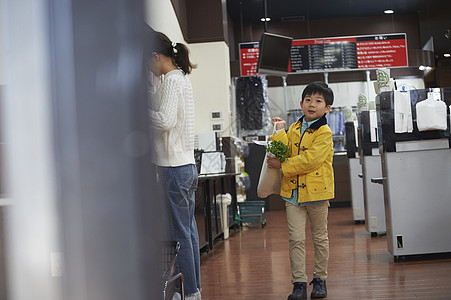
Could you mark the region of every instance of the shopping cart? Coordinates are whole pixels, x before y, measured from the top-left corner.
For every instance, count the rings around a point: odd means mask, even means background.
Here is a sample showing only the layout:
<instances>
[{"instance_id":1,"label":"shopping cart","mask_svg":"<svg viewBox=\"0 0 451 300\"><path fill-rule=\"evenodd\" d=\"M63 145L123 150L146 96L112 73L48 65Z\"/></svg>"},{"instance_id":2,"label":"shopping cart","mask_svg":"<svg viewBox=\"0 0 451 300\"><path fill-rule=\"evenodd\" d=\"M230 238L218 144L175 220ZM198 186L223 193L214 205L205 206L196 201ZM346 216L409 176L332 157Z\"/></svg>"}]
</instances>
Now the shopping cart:
<instances>
[{"instance_id":1,"label":"shopping cart","mask_svg":"<svg viewBox=\"0 0 451 300\"><path fill-rule=\"evenodd\" d=\"M240 223L241 229L244 223L261 223L261 226L263 229L266 225L265 208L265 201L260 200L256 201L252 201L238 202L239 213Z\"/></svg>"},{"instance_id":2,"label":"shopping cart","mask_svg":"<svg viewBox=\"0 0 451 300\"><path fill-rule=\"evenodd\" d=\"M160 272L162 280L163 290L163 300L171 300L175 292L176 282L179 278L181 285L181 300L185 300L184 283L183 273L176 273L176 260L180 247L180 243L175 241L165 241L161 243L160 264Z\"/></svg>"}]
</instances>

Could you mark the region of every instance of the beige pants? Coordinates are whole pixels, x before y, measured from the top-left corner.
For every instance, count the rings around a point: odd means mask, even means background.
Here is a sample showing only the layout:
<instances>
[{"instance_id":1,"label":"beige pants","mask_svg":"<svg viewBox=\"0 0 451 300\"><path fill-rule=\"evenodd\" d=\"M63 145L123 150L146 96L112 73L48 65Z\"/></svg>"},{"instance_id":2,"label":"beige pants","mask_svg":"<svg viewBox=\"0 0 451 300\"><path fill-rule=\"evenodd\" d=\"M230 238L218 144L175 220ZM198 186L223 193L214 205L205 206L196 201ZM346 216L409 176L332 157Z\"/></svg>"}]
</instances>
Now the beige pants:
<instances>
[{"instance_id":1,"label":"beige pants","mask_svg":"<svg viewBox=\"0 0 451 300\"><path fill-rule=\"evenodd\" d=\"M314 255L315 259L314 268L314 276L324 280L327 278L327 270L329 255L329 243L327 227L327 221L329 202L327 201L323 203L310 205L304 207L296 206L286 202L286 208L289 232L290 251L289 249L292 277L292 282L307 282L307 276L305 270L305 229L307 218L309 219L314 249Z\"/></svg>"}]
</instances>

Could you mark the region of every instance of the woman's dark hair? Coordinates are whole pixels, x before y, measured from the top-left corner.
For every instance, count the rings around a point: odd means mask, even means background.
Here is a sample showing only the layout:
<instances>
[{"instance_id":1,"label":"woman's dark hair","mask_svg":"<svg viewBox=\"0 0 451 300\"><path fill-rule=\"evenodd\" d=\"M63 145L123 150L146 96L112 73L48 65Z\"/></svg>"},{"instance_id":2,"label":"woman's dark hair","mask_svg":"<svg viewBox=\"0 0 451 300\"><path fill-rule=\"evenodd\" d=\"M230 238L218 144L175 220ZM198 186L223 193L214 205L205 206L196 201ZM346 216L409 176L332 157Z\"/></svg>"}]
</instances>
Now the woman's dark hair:
<instances>
[{"instance_id":1,"label":"woman's dark hair","mask_svg":"<svg viewBox=\"0 0 451 300\"><path fill-rule=\"evenodd\" d=\"M327 106L328 105L332 105L334 100L334 97L333 92L328 86L326 83L319 81L318 82L314 82L309 84L304 90L302 94L302 102L306 96L310 96L315 94L319 94L322 95L325 100Z\"/></svg>"},{"instance_id":2,"label":"woman's dark hair","mask_svg":"<svg viewBox=\"0 0 451 300\"><path fill-rule=\"evenodd\" d=\"M192 69L196 68L196 65L192 64L189 59L190 52L186 45L179 43L172 42L166 35L160 32L152 32L150 42L150 51L149 55L153 52L164 55L168 57L172 58L174 64L179 68L186 74L191 74Z\"/></svg>"}]
</instances>

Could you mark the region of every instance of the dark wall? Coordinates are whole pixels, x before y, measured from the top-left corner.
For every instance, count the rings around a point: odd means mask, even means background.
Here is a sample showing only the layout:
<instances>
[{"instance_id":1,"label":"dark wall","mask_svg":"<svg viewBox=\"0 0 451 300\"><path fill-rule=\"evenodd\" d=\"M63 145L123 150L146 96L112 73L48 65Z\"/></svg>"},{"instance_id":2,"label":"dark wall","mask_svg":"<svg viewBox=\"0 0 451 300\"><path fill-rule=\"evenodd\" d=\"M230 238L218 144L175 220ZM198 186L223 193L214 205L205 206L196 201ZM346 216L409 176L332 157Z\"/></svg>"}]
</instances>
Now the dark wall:
<instances>
[{"instance_id":1,"label":"dark wall","mask_svg":"<svg viewBox=\"0 0 451 300\"><path fill-rule=\"evenodd\" d=\"M437 66L438 66L436 75L437 79L436 78L437 85L435 86L446 87L451 87L451 59L445 59L447 58L438 60Z\"/></svg>"},{"instance_id":2,"label":"dark wall","mask_svg":"<svg viewBox=\"0 0 451 300\"><path fill-rule=\"evenodd\" d=\"M349 177L349 161L346 155L334 155L333 162L335 189L335 198L330 203L331 207L346 207L351 206L351 201L350 197L351 193L351 189Z\"/></svg>"},{"instance_id":3,"label":"dark wall","mask_svg":"<svg viewBox=\"0 0 451 300\"><path fill-rule=\"evenodd\" d=\"M410 15L388 16L382 16L366 17L339 19L328 19L305 21L281 22L268 23L268 32L289 36L298 39L329 37L379 34L388 33L407 33L407 49L421 49L420 44L419 19L418 15ZM242 42L251 42L258 41L261 35L264 31L263 25L259 23L244 23L242 27L239 22L235 22L232 27L234 28L233 32L229 35L233 37L234 44L230 46L231 69L232 77L240 77L238 44ZM359 71L348 71L344 72L329 72L329 83L339 82L360 81L365 81L366 77L365 72ZM287 76L287 85L295 85L306 84L313 81L324 80L323 73L307 73ZM416 66L412 68L393 69L393 76L396 78L408 76L413 76L420 77L423 75ZM282 79L277 77L268 76L268 86L282 86ZM375 80L375 71L371 71L371 78Z\"/></svg>"},{"instance_id":4,"label":"dark wall","mask_svg":"<svg viewBox=\"0 0 451 300\"><path fill-rule=\"evenodd\" d=\"M226 5L226 0L171 0L173 6L175 11L185 40L189 43L224 41L227 43L229 38Z\"/></svg>"},{"instance_id":5,"label":"dark wall","mask_svg":"<svg viewBox=\"0 0 451 300\"><path fill-rule=\"evenodd\" d=\"M335 19L329 19L306 21L284 22L279 22L269 23L268 28L268 32L289 36L298 39L346 36L379 34L384 33L407 33L407 44L409 49L420 49L419 30L419 21L417 15L401 15L394 17L388 16L357 18ZM247 23L243 24L243 35L241 35L241 24L235 23L233 27L236 44L231 47L231 60L239 60L238 43L259 41L260 37L264 30L263 24Z\"/></svg>"}]
</instances>

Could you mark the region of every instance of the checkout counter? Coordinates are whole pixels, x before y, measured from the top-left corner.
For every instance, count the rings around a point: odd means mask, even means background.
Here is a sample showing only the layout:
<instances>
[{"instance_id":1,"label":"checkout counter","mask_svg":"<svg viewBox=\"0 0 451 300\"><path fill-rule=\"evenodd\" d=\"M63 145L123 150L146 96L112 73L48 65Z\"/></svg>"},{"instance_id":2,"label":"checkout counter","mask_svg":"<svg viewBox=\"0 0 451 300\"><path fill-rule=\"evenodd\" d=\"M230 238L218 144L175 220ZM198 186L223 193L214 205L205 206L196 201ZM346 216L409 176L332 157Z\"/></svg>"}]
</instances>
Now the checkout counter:
<instances>
[{"instance_id":1,"label":"checkout counter","mask_svg":"<svg viewBox=\"0 0 451 300\"><path fill-rule=\"evenodd\" d=\"M372 178L382 178L381 158L379 150L377 127L377 119L375 111L360 111L358 118L359 126L358 130L359 140L359 151L362 168L363 191L364 195L365 221L365 229L374 237L386 233L386 226L383 187L381 185L371 182Z\"/></svg>"},{"instance_id":2,"label":"checkout counter","mask_svg":"<svg viewBox=\"0 0 451 300\"><path fill-rule=\"evenodd\" d=\"M416 255L451 252L451 151L450 122L451 88L444 88L437 91L441 98L446 104L447 117L447 130L419 131L417 125L416 104L421 102L428 98L429 89L407 91L410 95L410 101L413 124L413 133L395 133L394 100L394 92L384 92L378 95L376 101L380 139L382 170L382 178L372 180L381 184L383 188L386 211L387 237L388 249L397 261L409 255Z\"/></svg>"},{"instance_id":3,"label":"checkout counter","mask_svg":"<svg viewBox=\"0 0 451 300\"><path fill-rule=\"evenodd\" d=\"M345 122L345 141L349 167L349 178L351 193L351 202L353 213L353 219L356 224L365 222L364 196L362 178L359 176L362 176L362 168L357 146L357 134L356 134L358 123L356 122Z\"/></svg>"}]
</instances>

